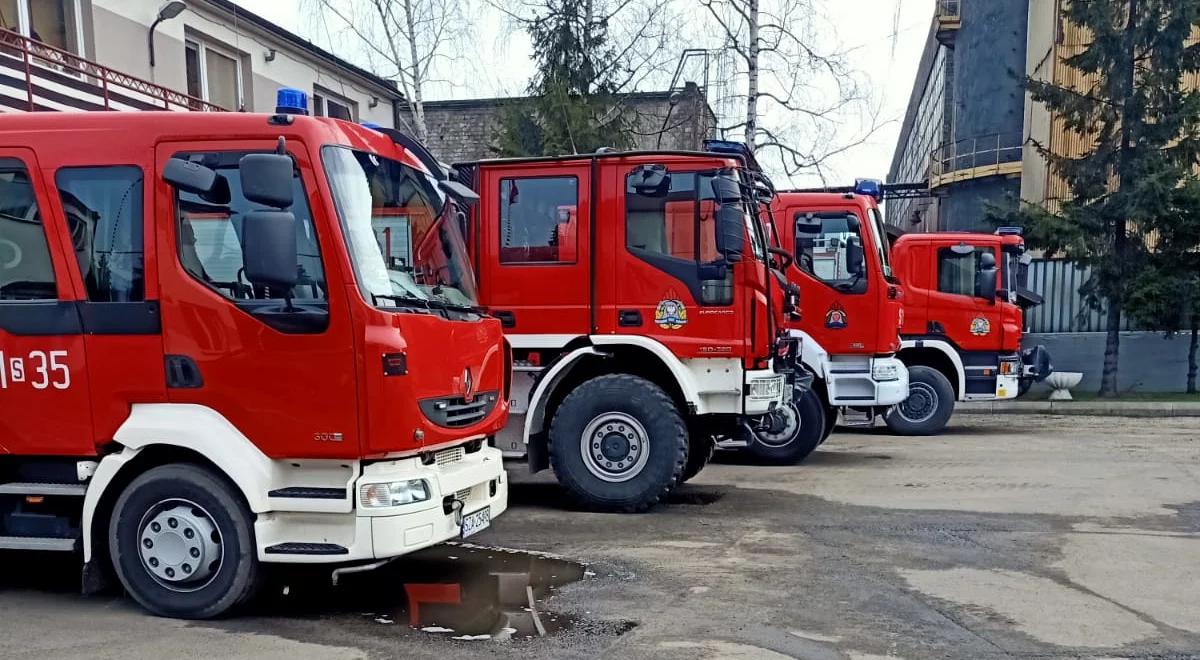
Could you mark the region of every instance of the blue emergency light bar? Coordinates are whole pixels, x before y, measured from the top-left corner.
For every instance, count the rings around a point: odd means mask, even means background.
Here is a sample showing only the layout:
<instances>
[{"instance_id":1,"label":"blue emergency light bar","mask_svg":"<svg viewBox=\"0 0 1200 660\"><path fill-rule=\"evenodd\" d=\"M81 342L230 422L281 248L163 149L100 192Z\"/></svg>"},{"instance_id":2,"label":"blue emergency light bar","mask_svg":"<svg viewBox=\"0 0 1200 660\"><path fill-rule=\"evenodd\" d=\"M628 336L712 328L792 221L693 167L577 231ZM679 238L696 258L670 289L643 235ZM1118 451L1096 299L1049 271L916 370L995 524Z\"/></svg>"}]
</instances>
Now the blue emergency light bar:
<instances>
[{"instance_id":1,"label":"blue emergency light bar","mask_svg":"<svg viewBox=\"0 0 1200 660\"><path fill-rule=\"evenodd\" d=\"M308 115L308 97L307 93L301 90L292 88L280 88L277 92L277 100L276 113L290 115Z\"/></svg>"},{"instance_id":2,"label":"blue emergency light bar","mask_svg":"<svg viewBox=\"0 0 1200 660\"><path fill-rule=\"evenodd\" d=\"M852 193L872 197L879 201L883 201L883 185L881 181L876 179L856 179Z\"/></svg>"},{"instance_id":3,"label":"blue emergency light bar","mask_svg":"<svg viewBox=\"0 0 1200 660\"><path fill-rule=\"evenodd\" d=\"M744 143L735 141L726 140L706 139L703 143L703 149L708 152L730 154L745 157L749 157L749 151Z\"/></svg>"},{"instance_id":4,"label":"blue emergency light bar","mask_svg":"<svg viewBox=\"0 0 1200 660\"><path fill-rule=\"evenodd\" d=\"M1005 226L1003 227L999 227L995 230L996 235L1004 236L1008 235L1023 236L1023 228L1014 226Z\"/></svg>"}]
</instances>

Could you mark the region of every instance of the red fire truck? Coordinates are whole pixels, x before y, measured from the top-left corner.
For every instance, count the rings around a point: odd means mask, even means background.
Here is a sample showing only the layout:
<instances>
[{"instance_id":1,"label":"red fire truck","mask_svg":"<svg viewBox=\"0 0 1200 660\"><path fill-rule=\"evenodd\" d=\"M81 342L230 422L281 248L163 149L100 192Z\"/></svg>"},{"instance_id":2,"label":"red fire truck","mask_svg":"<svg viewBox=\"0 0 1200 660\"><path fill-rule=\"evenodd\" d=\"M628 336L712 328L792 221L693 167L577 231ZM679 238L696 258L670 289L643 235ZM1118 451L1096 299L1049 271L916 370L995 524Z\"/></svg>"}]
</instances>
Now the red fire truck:
<instances>
[{"instance_id":1,"label":"red fire truck","mask_svg":"<svg viewBox=\"0 0 1200 660\"><path fill-rule=\"evenodd\" d=\"M307 102L284 93L279 114L205 113L36 113L0 116L0 528L0 549L83 552L85 588L97 588L112 571L137 602L156 614L199 619L223 614L252 594L263 563L317 563L361 567L480 530L507 507L507 486L500 453L486 442L505 423L510 354L499 322L474 307L475 280L457 218L473 193L445 177L425 149L402 134L294 114ZM398 214L407 214L413 261L402 264L385 260L379 238Z\"/></svg>"},{"instance_id":2,"label":"red fire truck","mask_svg":"<svg viewBox=\"0 0 1200 660\"><path fill-rule=\"evenodd\" d=\"M496 440L508 458L525 457L534 471L552 467L558 480L578 502L594 510L643 511L701 469L713 452L714 438L741 435L746 425L771 425L792 400L790 381L798 341L778 335L785 310L783 291L771 273L766 240L755 217L756 189L740 155L699 152L603 152L566 157L496 160L457 165L460 178L482 196L471 225L471 244L480 278L480 301L503 323L514 352L511 423Z\"/></svg>"},{"instance_id":3,"label":"red fire truck","mask_svg":"<svg viewBox=\"0 0 1200 660\"><path fill-rule=\"evenodd\" d=\"M781 191L775 197L770 213L776 239L781 247L793 254L795 267L787 270L791 282L799 287L805 313L790 325L803 336L802 361L816 377L813 388L826 408L825 427L806 431L820 435L796 446L814 447L831 433L841 411L845 417L857 416L872 420L906 398L909 389L907 368L896 356L900 348L899 330L902 314L900 282L894 277L889 248L876 200L877 182L862 179L855 187L833 191Z\"/></svg>"},{"instance_id":4,"label":"red fire truck","mask_svg":"<svg viewBox=\"0 0 1200 660\"><path fill-rule=\"evenodd\" d=\"M1052 371L1048 352L1041 345L1022 350L1023 309L1042 303L1041 297L1028 289L1028 258L1019 229L1002 227L996 234L962 233L905 234L896 239L893 254L897 274L904 285L904 316L900 357L910 369L910 396L886 415L888 426L903 434L931 434L942 430L952 414L955 401L1011 399L1026 391L1032 383L1046 378Z\"/></svg>"}]
</instances>

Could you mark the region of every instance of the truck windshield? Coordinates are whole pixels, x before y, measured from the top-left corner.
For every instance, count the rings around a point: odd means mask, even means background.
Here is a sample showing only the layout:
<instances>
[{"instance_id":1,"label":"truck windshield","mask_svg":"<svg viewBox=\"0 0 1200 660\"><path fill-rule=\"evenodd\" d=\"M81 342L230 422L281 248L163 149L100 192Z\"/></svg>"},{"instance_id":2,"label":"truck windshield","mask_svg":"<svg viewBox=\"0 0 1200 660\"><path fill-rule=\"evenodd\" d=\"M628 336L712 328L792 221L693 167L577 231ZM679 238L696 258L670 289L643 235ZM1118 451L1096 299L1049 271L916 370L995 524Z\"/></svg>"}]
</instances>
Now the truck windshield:
<instances>
[{"instance_id":1,"label":"truck windshield","mask_svg":"<svg viewBox=\"0 0 1200 660\"><path fill-rule=\"evenodd\" d=\"M872 227L873 241L877 252L884 276L890 280L893 276L893 272L890 263L890 249L886 236L884 223L878 208L871 207L869 215Z\"/></svg>"},{"instance_id":2,"label":"truck windshield","mask_svg":"<svg viewBox=\"0 0 1200 660\"><path fill-rule=\"evenodd\" d=\"M474 273L469 260L455 205L442 194L431 177L401 162L370 153L337 146L323 148L323 163L347 239L359 286L367 300L380 307L407 306L473 309L477 303Z\"/></svg>"}]
</instances>

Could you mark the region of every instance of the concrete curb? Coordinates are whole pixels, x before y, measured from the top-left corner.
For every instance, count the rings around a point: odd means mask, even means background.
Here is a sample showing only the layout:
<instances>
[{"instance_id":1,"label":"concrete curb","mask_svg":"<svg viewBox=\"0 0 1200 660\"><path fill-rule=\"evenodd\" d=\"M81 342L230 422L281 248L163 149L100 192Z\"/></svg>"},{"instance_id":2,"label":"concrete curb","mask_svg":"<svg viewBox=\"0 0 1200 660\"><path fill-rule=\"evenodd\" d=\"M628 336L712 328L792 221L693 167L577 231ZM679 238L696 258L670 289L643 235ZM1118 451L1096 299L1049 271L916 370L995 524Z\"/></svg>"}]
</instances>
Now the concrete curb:
<instances>
[{"instance_id":1,"label":"concrete curb","mask_svg":"<svg viewBox=\"0 0 1200 660\"><path fill-rule=\"evenodd\" d=\"M1006 401L1000 402L982 401L980 402L960 402L956 404L955 412L975 414L1026 414L1075 415L1125 417L1200 417L1200 402L1078 401Z\"/></svg>"}]
</instances>

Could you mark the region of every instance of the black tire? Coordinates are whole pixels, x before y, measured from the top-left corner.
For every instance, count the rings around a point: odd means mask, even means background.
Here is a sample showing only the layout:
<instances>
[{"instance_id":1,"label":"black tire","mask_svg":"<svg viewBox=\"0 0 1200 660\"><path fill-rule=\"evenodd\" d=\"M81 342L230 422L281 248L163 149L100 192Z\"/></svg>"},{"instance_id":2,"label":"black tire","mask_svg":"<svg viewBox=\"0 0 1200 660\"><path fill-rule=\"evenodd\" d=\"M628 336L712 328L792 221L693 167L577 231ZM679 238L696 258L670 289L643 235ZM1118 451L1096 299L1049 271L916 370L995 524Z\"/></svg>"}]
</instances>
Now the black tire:
<instances>
[{"instance_id":1,"label":"black tire","mask_svg":"<svg viewBox=\"0 0 1200 660\"><path fill-rule=\"evenodd\" d=\"M689 481L701 472L714 456L716 449L716 440L711 434L693 428L690 433L691 437L687 462L680 476L679 483L681 485Z\"/></svg>"},{"instance_id":2,"label":"black tire","mask_svg":"<svg viewBox=\"0 0 1200 660\"><path fill-rule=\"evenodd\" d=\"M823 432L819 444L820 445L825 443L835 430L839 415L839 409L831 407L824 408L825 418L825 422Z\"/></svg>"},{"instance_id":3,"label":"black tire","mask_svg":"<svg viewBox=\"0 0 1200 660\"><path fill-rule=\"evenodd\" d=\"M580 384L561 403L551 421L549 439L551 465L559 482L580 506L595 511L635 513L650 509L678 485L688 459L688 432L674 401L660 387L645 379L631 375L619 374L599 376ZM593 438L588 448L596 453L584 454L583 437Z\"/></svg>"},{"instance_id":4,"label":"black tire","mask_svg":"<svg viewBox=\"0 0 1200 660\"><path fill-rule=\"evenodd\" d=\"M902 435L916 436L936 434L943 430L951 417L955 406L955 396L953 387L947 378L938 370L924 366L908 367L910 388L910 395L909 399L889 409L885 416L886 423L893 432Z\"/></svg>"},{"instance_id":5,"label":"black tire","mask_svg":"<svg viewBox=\"0 0 1200 660\"><path fill-rule=\"evenodd\" d=\"M754 433L746 450L760 462L773 465L795 465L807 458L821 443L827 425L824 405L819 396L813 390L808 390L789 406L794 412L796 423L789 426L789 431L782 435L778 434L773 435Z\"/></svg>"},{"instance_id":6,"label":"black tire","mask_svg":"<svg viewBox=\"0 0 1200 660\"><path fill-rule=\"evenodd\" d=\"M259 583L260 571L253 529L253 517L237 490L205 468L189 464L171 464L152 469L134 479L118 497L109 525L109 550L115 571L128 593L147 610L160 616L190 619L207 619L221 616L251 597ZM159 539L164 552L178 551L177 556L200 557L193 568L186 558L171 564L152 555L153 543L149 536ZM212 571L207 577L173 582L151 572L157 568L197 576L204 571ZM153 525L158 521L179 520L166 532L159 535ZM144 560L142 544L148 541L147 556Z\"/></svg>"}]
</instances>

